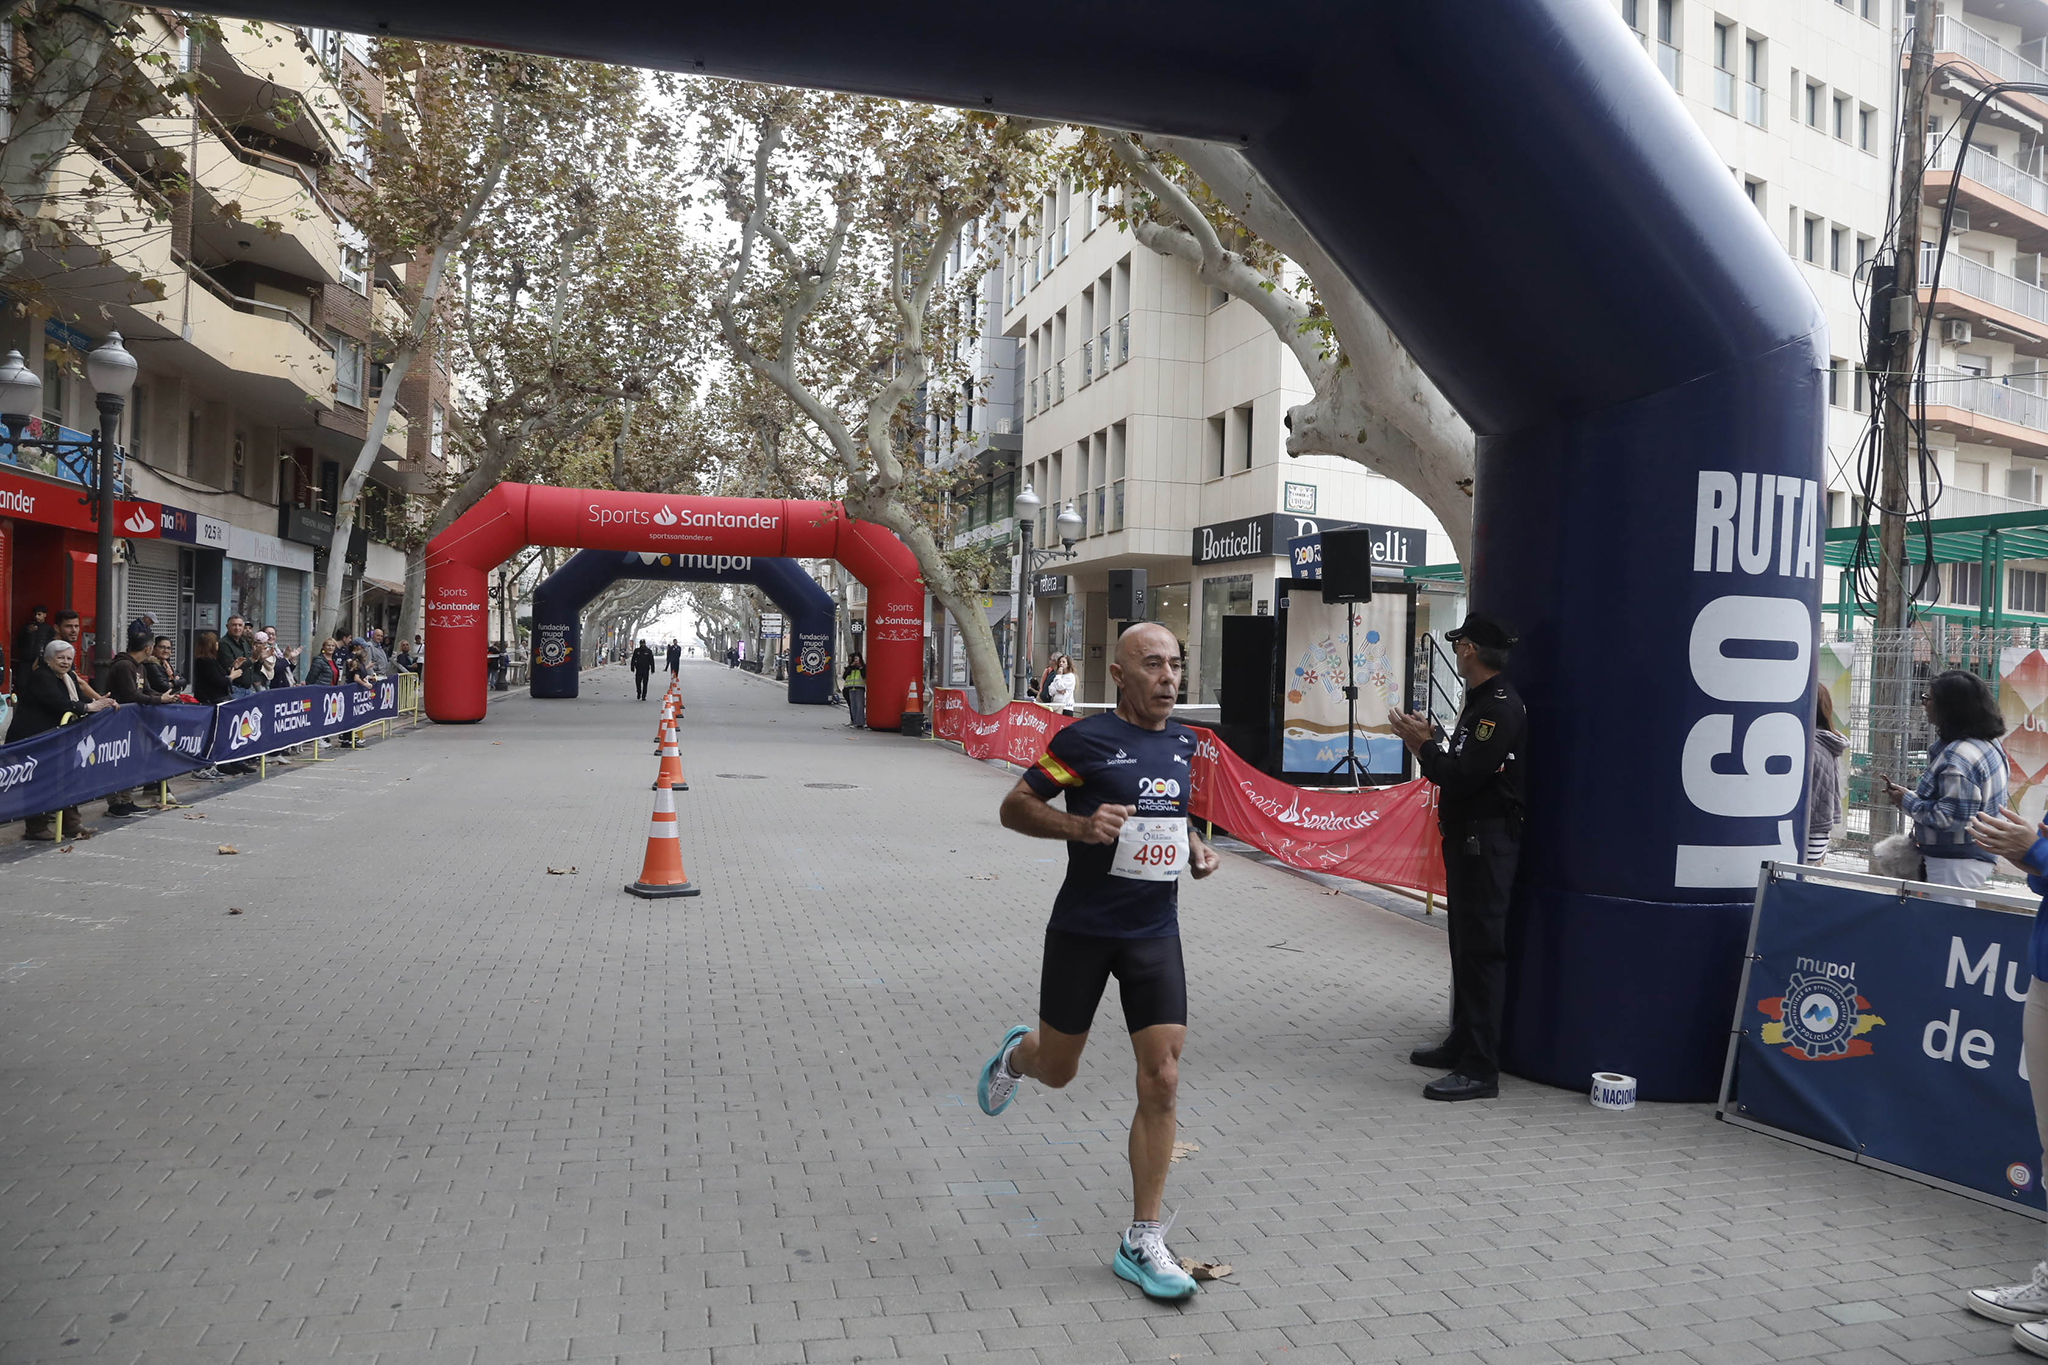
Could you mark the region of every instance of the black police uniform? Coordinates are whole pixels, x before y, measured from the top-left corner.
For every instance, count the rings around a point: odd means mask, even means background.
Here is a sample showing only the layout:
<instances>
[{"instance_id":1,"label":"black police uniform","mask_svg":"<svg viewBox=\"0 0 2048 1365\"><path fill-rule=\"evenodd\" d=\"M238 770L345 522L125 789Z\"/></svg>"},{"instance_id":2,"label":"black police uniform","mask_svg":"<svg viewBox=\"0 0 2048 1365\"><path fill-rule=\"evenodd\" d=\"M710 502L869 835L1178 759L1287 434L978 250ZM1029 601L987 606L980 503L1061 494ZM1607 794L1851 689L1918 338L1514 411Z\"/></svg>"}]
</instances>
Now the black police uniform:
<instances>
[{"instance_id":1,"label":"black police uniform","mask_svg":"<svg viewBox=\"0 0 2048 1365\"><path fill-rule=\"evenodd\" d=\"M1483 1083L1497 1083L1505 981L1505 931L1508 900L1519 857L1523 804L1522 757L1527 731L1526 707L1503 674L1469 689L1447 752L1435 744L1424 745L1417 758L1421 774L1440 788L1438 825L1443 839L1452 979L1452 1031L1443 1048L1451 1071Z\"/></svg>"}]
</instances>

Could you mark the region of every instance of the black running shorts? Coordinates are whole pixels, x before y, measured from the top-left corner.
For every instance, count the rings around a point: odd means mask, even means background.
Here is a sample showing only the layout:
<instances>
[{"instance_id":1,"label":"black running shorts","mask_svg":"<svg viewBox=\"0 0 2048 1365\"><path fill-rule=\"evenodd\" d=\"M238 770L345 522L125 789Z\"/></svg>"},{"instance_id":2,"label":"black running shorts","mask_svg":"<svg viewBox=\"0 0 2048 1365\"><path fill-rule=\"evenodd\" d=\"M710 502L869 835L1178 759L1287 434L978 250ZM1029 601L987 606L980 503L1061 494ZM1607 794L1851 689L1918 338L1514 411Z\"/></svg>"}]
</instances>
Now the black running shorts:
<instances>
[{"instance_id":1,"label":"black running shorts","mask_svg":"<svg viewBox=\"0 0 2048 1365\"><path fill-rule=\"evenodd\" d=\"M1129 1032L1160 1024L1185 1025L1187 1019L1185 971L1179 935L1138 938L1107 937L1047 929L1042 973L1040 1018L1060 1033L1077 1034L1088 1032L1110 975L1116 976Z\"/></svg>"}]
</instances>

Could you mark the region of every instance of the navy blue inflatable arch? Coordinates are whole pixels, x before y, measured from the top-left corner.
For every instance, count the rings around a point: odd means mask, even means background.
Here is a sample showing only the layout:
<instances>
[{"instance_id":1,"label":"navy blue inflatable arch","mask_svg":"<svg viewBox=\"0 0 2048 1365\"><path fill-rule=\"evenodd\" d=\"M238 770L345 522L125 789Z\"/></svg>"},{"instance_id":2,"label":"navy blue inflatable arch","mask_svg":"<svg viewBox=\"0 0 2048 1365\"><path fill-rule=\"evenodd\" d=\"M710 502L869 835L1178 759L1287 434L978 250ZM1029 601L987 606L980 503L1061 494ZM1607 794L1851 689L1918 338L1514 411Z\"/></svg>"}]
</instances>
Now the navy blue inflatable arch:
<instances>
[{"instance_id":1,"label":"navy blue inflatable arch","mask_svg":"<svg viewBox=\"0 0 2048 1365\"><path fill-rule=\"evenodd\" d=\"M830 596L791 559L720 555L646 554L590 549L580 551L534 590L530 694L537 698L573 698L579 694L580 613L601 591L620 579L746 584L761 588L785 613L792 665L788 677L788 700L794 704L828 704L834 686L835 606Z\"/></svg>"},{"instance_id":2,"label":"navy blue inflatable arch","mask_svg":"<svg viewBox=\"0 0 2048 1365\"><path fill-rule=\"evenodd\" d=\"M1581 1089L1596 1068L1636 1074L1647 1098L1704 1100L1716 1091L1758 860L1799 849L1819 583L1816 540L1823 492L1824 323L1812 292L1607 0L1268 0L1251 18L1236 0L1151 3L1045 0L1029 16L947 0L575 7L534 0L230 0L243 13L295 22L438 38L1207 138L1241 148L1480 435L1472 601L1521 629L1512 673L1531 707L1529 822L1511 935L1509 1066L1523 1075Z\"/></svg>"}]
</instances>

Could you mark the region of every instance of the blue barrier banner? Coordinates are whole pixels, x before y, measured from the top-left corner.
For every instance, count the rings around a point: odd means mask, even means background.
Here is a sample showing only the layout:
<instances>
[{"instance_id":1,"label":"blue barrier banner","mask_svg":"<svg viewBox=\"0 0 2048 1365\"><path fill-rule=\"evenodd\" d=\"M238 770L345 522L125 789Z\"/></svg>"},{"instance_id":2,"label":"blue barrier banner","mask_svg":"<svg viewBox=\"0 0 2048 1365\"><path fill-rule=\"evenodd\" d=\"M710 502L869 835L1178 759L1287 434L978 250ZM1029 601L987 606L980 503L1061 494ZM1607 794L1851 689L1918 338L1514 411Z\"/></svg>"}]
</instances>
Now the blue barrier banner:
<instances>
[{"instance_id":1,"label":"blue barrier banner","mask_svg":"<svg viewBox=\"0 0 2048 1365\"><path fill-rule=\"evenodd\" d=\"M1762 892L1747 990L1740 1006L1736 1069L1729 1104L1741 1117L1994 1197L2043 1209L2041 1157L2022 1047L2022 1011L2031 976L2027 956L2032 916L1774 875Z\"/></svg>"},{"instance_id":2,"label":"blue barrier banner","mask_svg":"<svg viewBox=\"0 0 2048 1365\"><path fill-rule=\"evenodd\" d=\"M9 821L66 808L132 787L153 783L193 770L204 763L216 708L192 705L141 706L129 705L91 714L71 724L0 748L0 821Z\"/></svg>"},{"instance_id":3,"label":"blue barrier banner","mask_svg":"<svg viewBox=\"0 0 2048 1365\"><path fill-rule=\"evenodd\" d=\"M261 691L218 707L218 714L209 760L214 763L238 761L359 729L368 724L398 716L397 679L382 679L365 686L305 686Z\"/></svg>"}]
</instances>

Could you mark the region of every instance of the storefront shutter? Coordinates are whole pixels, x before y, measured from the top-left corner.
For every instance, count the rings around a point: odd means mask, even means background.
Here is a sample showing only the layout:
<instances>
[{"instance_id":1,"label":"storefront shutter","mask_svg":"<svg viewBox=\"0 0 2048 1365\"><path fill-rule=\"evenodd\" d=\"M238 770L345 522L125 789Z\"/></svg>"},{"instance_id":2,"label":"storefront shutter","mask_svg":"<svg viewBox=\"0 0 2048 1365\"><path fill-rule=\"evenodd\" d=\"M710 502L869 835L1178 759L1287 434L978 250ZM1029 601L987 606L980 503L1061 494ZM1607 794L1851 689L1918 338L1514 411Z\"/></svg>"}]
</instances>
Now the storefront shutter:
<instances>
[{"instance_id":1,"label":"storefront shutter","mask_svg":"<svg viewBox=\"0 0 2048 1365\"><path fill-rule=\"evenodd\" d=\"M177 639L179 615L179 548L176 543L151 540L129 541L134 556L126 571L127 588L125 609L115 637L117 647L126 647L126 625L145 613L155 617L156 633ZM183 665L183 645L180 641L173 648Z\"/></svg>"}]
</instances>

